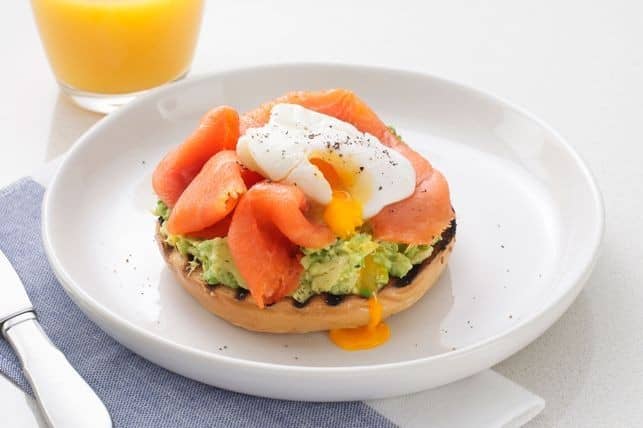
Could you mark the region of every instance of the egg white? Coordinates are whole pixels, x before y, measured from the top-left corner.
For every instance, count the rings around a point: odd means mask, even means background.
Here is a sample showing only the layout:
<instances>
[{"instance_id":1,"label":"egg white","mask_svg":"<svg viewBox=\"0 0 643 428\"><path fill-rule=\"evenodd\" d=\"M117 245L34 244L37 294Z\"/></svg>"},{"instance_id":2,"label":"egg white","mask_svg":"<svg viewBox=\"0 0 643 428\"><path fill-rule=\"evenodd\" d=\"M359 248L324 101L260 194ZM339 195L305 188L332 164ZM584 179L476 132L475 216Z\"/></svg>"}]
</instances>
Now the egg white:
<instances>
[{"instance_id":1,"label":"egg white","mask_svg":"<svg viewBox=\"0 0 643 428\"><path fill-rule=\"evenodd\" d=\"M345 179L346 190L361 204L364 220L372 217L387 205L406 198L414 192L416 176L412 164L400 153L384 145L374 136L360 131L348 123L294 104L276 104L272 109L269 122L261 128L249 128L237 143L237 153L242 163L247 167L274 181L296 184L310 199L324 205L330 203L333 189L320 170L309 161L313 158L319 158L332 165Z\"/></svg>"}]
</instances>

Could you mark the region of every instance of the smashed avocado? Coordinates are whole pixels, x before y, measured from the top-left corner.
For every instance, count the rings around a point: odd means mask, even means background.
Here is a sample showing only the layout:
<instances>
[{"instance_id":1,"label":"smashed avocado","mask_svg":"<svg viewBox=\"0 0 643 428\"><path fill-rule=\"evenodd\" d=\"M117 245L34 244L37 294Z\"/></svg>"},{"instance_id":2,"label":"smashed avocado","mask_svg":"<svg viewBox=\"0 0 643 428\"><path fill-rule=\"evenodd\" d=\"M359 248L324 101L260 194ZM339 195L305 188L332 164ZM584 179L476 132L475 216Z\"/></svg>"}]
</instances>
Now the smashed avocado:
<instances>
[{"instance_id":1,"label":"smashed avocado","mask_svg":"<svg viewBox=\"0 0 643 428\"><path fill-rule=\"evenodd\" d=\"M222 284L232 288L247 288L232 259L226 238L217 238L206 240L193 239L181 236L168 234L165 221L163 222L160 229L160 233L166 243L174 247L183 255L190 259L190 265L193 270L200 266L202 269L202 279L209 284Z\"/></svg>"},{"instance_id":2,"label":"smashed avocado","mask_svg":"<svg viewBox=\"0 0 643 428\"><path fill-rule=\"evenodd\" d=\"M326 293L338 295L355 294L367 297L388 283L390 277L403 277L412 269L413 265L421 263L431 255L434 248L430 245L407 245L374 240L370 234L362 232L345 239L337 239L332 245L319 249L301 248L302 254L301 263L304 269L299 286L292 294L293 299L303 303L315 294ZM232 260L226 237L206 240L200 240L169 234L165 226L170 210L164 203L159 201L154 212L161 223L160 231L167 244L174 246L184 257L190 255L192 269L201 266L203 271L202 279L209 284L221 284L233 288L247 288Z\"/></svg>"},{"instance_id":3,"label":"smashed avocado","mask_svg":"<svg viewBox=\"0 0 643 428\"><path fill-rule=\"evenodd\" d=\"M295 300L303 302L313 295L325 292L337 295L356 294L367 297L387 284L390 276L401 278L405 276L412 268L414 264L420 263L431 255L432 249L430 245L411 246L381 241L375 241L369 233L358 233L347 239L339 239L333 244L321 249L313 249L301 248L304 256L301 260L304 269L299 286L292 296Z\"/></svg>"}]
</instances>

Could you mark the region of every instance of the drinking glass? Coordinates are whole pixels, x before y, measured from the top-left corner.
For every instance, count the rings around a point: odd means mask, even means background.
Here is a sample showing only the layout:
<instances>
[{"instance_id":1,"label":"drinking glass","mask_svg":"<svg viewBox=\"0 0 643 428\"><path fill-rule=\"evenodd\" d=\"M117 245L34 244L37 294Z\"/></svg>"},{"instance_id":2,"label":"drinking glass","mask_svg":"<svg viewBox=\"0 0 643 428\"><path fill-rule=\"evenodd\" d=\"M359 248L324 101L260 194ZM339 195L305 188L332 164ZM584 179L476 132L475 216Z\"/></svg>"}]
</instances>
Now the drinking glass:
<instances>
[{"instance_id":1,"label":"drinking glass","mask_svg":"<svg viewBox=\"0 0 643 428\"><path fill-rule=\"evenodd\" d=\"M78 105L93 111L108 113L145 91L163 84L183 78L189 71L199 32L204 0L31 0L32 6L42 42L52 70L63 92L69 95Z\"/></svg>"}]
</instances>

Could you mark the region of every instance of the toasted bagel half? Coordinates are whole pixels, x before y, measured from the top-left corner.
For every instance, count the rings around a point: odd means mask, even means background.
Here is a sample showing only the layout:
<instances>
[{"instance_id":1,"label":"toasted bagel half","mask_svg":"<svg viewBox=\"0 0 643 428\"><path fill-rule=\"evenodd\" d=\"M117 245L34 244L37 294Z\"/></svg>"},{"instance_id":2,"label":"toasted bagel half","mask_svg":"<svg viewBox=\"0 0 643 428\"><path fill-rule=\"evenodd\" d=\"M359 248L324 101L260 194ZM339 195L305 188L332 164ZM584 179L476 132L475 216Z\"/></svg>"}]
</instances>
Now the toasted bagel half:
<instances>
[{"instance_id":1,"label":"toasted bagel half","mask_svg":"<svg viewBox=\"0 0 643 428\"><path fill-rule=\"evenodd\" d=\"M259 308L250 294L242 289L235 289L222 285L211 285L201 280L201 268L190 271L187 258L180 254L178 250L165 243L157 228L157 241L168 266L184 289L206 309L221 318L237 326L253 331L275 333L303 333L341 328L355 327L367 324L369 319L368 299L355 295L339 296L323 294L313 296L306 303L300 304L289 296L263 309ZM435 245L432 255L422 263L415 266L403 279L393 278L376 294L382 306L382 317L386 318L413 305L435 284L447 265L455 242L456 223L454 219L450 226L443 231L441 240Z\"/></svg>"}]
</instances>

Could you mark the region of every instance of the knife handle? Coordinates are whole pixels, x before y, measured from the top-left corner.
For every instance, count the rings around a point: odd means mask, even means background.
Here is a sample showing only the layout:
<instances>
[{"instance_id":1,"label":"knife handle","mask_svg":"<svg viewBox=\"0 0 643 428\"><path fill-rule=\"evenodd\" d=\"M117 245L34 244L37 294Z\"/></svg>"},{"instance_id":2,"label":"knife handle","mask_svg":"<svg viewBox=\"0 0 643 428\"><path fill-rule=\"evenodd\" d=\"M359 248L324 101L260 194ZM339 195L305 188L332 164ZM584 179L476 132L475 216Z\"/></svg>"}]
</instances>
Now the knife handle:
<instances>
[{"instance_id":1,"label":"knife handle","mask_svg":"<svg viewBox=\"0 0 643 428\"><path fill-rule=\"evenodd\" d=\"M38 322L34 312L28 312L6 321L2 327L2 333L10 344L21 361L23 373L30 384L46 421L51 427L80 428L90 427L105 428L112 427L110 415L102 402L92 389L75 370L62 353L48 338Z\"/></svg>"}]
</instances>

